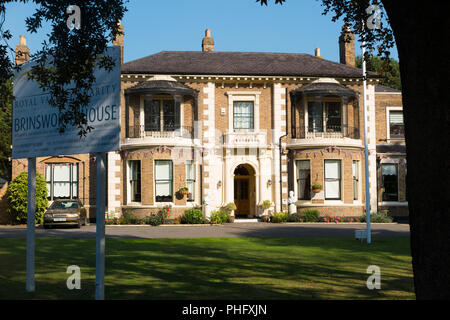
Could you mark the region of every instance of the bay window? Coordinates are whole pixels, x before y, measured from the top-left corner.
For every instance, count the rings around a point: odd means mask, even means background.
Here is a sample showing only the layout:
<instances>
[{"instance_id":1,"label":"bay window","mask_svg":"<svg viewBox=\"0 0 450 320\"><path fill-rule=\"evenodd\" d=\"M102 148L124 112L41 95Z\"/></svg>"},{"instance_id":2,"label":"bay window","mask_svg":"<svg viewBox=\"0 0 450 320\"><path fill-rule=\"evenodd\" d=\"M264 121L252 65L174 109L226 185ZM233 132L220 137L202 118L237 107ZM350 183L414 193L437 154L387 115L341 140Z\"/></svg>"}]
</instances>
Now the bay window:
<instances>
[{"instance_id":1,"label":"bay window","mask_svg":"<svg viewBox=\"0 0 450 320\"><path fill-rule=\"evenodd\" d=\"M341 102L327 101L323 102L319 100L317 101L312 101L308 102L308 132L342 132L342 106Z\"/></svg>"},{"instance_id":2,"label":"bay window","mask_svg":"<svg viewBox=\"0 0 450 320\"><path fill-rule=\"evenodd\" d=\"M174 131L180 128L180 102L172 99L164 99L145 99L144 103L145 131Z\"/></svg>"}]
</instances>

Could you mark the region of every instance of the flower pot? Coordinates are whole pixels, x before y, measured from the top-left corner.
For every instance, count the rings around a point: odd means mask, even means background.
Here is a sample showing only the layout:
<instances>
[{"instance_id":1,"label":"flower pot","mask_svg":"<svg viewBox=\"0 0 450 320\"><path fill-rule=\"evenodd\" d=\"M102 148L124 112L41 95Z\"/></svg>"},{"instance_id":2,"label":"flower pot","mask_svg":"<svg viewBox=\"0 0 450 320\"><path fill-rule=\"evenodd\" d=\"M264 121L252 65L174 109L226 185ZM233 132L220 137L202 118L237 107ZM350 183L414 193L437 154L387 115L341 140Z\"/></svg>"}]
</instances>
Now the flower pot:
<instances>
[{"instance_id":1,"label":"flower pot","mask_svg":"<svg viewBox=\"0 0 450 320\"><path fill-rule=\"evenodd\" d=\"M189 190L181 190L179 191L181 195L182 194L184 196L186 196L189 192Z\"/></svg>"},{"instance_id":2,"label":"flower pot","mask_svg":"<svg viewBox=\"0 0 450 320\"><path fill-rule=\"evenodd\" d=\"M321 189L312 189L312 192L316 193L320 193L321 191Z\"/></svg>"}]
</instances>

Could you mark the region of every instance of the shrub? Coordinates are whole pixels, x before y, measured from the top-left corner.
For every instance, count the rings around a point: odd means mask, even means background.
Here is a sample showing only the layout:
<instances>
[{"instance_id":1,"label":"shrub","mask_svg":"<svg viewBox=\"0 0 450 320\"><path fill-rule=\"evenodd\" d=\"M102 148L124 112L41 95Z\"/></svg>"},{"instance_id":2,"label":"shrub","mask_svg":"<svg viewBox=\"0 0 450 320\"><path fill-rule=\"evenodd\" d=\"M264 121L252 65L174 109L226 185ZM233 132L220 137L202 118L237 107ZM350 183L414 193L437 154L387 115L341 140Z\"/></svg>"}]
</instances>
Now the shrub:
<instances>
[{"instance_id":1,"label":"shrub","mask_svg":"<svg viewBox=\"0 0 450 320\"><path fill-rule=\"evenodd\" d=\"M230 213L226 211L221 210L219 211L213 211L211 214L210 221L211 223L220 224L227 223L231 222L231 217Z\"/></svg>"},{"instance_id":2,"label":"shrub","mask_svg":"<svg viewBox=\"0 0 450 320\"><path fill-rule=\"evenodd\" d=\"M9 185L6 194L8 201L8 207L7 212L11 217L12 221L19 224L23 224L27 222L27 208L28 176L28 172L21 172ZM35 219L36 223L42 223L44 214L48 206L46 180L38 173L36 173L36 204Z\"/></svg>"},{"instance_id":3,"label":"shrub","mask_svg":"<svg viewBox=\"0 0 450 320\"><path fill-rule=\"evenodd\" d=\"M187 211L186 209L181 219L181 223L184 224L201 224L204 222L203 213L201 210L195 209L188 209Z\"/></svg>"},{"instance_id":4,"label":"shrub","mask_svg":"<svg viewBox=\"0 0 450 320\"><path fill-rule=\"evenodd\" d=\"M237 209L237 208L234 202L231 202L227 204L224 208L226 211L230 212Z\"/></svg>"},{"instance_id":5,"label":"shrub","mask_svg":"<svg viewBox=\"0 0 450 320\"><path fill-rule=\"evenodd\" d=\"M313 190L317 189L322 190L322 185L320 184L313 184L311 187L312 191Z\"/></svg>"},{"instance_id":6,"label":"shrub","mask_svg":"<svg viewBox=\"0 0 450 320\"><path fill-rule=\"evenodd\" d=\"M287 222L289 217L289 214L284 212L275 212L273 216L271 221L274 223L278 223Z\"/></svg>"},{"instance_id":7,"label":"shrub","mask_svg":"<svg viewBox=\"0 0 450 320\"><path fill-rule=\"evenodd\" d=\"M141 221L142 220L130 213L130 210L125 210L119 220L119 224L140 224Z\"/></svg>"},{"instance_id":8,"label":"shrub","mask_svg":"<svg viewBox=\"0 0 450 320\"><path fill-rule=\"evenodd\" d=\"M164 220L161 214L157 213L158 214L151 214L150 216L143 219L145 223L150 225L153 226L158 226L164 223Z\"/></svg>"},{"instance_id":9,"label":"shrub","mask_svg":"<svg viewBox=\"0 0 450 320\"><path fill-rule=\"evenodd\" d=\"M317 222L319 221L320 213L318 210L308 209L306 211L305 209L302 213L304 217L304 221L307 222Z\"/></svg>"},{"instance_id":10,"label":"shrub","mask_svg":"<svg viewBox=\"0 0 450 320\"><path fill-rule=\"evenodd\" d=\"M304 220L304 219L301 215L300 213L295 213L290 215L289 214L288 221L289 222L303 222Z\"/></svg>"},{"instance_id":11,"label":"shrub","mask_svg":"<svg viewBox=\"0 0 450 320\"><path fill-rule=\"evenodd\" d=\"M270 208L272 205L271 201L269 200L264 200L262 203L261 207L265 210Z\"/></svg>"},{"instance_id":12,"label":"shrub","mask_svg":"<svg viewBox=\"0 0 450 320\"><path fill-rule=\"evenodd\" d=\"M371 213L370 218L371 222L376 223L392 223L392 221L393 221L391 217L389 217L387 212L378 212L376 213ZM360 222L366 222L366 215L363 215L359 218Z\"/></svg>"}]
</instances>

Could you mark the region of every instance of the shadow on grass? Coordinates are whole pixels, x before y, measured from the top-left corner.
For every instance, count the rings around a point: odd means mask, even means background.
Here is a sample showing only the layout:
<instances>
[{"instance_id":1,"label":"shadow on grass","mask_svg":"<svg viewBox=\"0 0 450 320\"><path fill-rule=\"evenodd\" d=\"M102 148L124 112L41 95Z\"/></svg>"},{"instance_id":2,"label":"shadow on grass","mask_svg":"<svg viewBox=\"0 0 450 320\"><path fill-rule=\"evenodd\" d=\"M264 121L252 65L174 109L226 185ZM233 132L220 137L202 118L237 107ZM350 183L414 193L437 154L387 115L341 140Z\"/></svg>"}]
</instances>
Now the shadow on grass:
<instances>
[{"instance_id":1,"label":"shadow on grass","mask_svg":"<svg viewBox=\"0 0 450 320\"><path fill-rule=\"evenodd\" d=\"M413 298L412 277L408 239L384 239L369 246L350 239L281 239L258 238L232 239L160 239L156 240L108 239L106 243L106 299L353 299L378 299ZM25 265L25 239L3 239L0 245L0 254L8 258L0 260L0 277L5 294L0 293L0 299L93 299L95 287L95 239L36 239L36 292L31 294L24 293ZM82 271L82 290L69 291L66 287L66 270L69 265L79 265ZM367 273L366 268L372 264L378 264L382 269L382 290L372 291L366 288Z\"/></svg>"}]
</instances>

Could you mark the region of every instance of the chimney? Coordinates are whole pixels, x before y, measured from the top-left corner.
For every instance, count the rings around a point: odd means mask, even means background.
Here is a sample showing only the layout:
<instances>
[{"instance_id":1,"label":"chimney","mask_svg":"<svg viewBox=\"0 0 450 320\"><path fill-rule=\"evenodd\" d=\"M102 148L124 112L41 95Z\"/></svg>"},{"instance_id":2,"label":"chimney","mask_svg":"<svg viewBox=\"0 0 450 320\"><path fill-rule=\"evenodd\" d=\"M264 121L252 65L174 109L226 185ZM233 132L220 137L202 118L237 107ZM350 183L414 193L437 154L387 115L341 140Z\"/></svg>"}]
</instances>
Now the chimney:
<instances>
[{"instance_id":1,"label":"chimney","mask_svg":"<svg viewBox=\"0 0 450 320\"><path fill-rule=\"evenodd\" d=\"M16 63L17 65L29 62L30 56L30 51L26 44L26 37L22 35L21 34L19 45L16 46L16 51L15 49L16 57Z\"/></svg>"},{"instance_id":2,"label":"chimney","mask_svg":"<svg viewBox=\"0 0 450 320\"><path fill-rule=\"evenodd\" d=\"M215 38L211 37L211 33L209 29L208 28L205 32L205 37L203 38L202 45L202 51L205 52L213 52L214 50L214 39Z\"/></svg>"},{"instance_id":3,"label":"chimney","mask_svg":"<svg viewBox=\"0 0 450 320\"><path fill-rule=\"evenodd\" d=\"M322 56L320 54L320 48L316 48L315 51L315 57L322 58Z\"/></svg>"},{"instance_id":4,"label":"chimney","mask_svg":"<svg viewBox=\"0 0 450 320\"><path fill-rule=\"evenodd\" d=\"M349 25L345 24L342 28L342 32L339 38L340 59L340 63L352 66L355 66L355 38L353 33L352 33Z\"/></svg>"},{"instance_id":5,"label":"chimney","mask_svg":"<svg viewBox=\"0 0 450 320\"><path fill-rule=\"evenodd\" d=\"M118 23L119 27L119 32L120 30L121 34L118 34L113 42L113 45L116 46L120 46L121 50L121 64L123 64L124 60L124 28L122 24L121 26L121 22L120 19Z\"/></svg>"}]
</instances>

